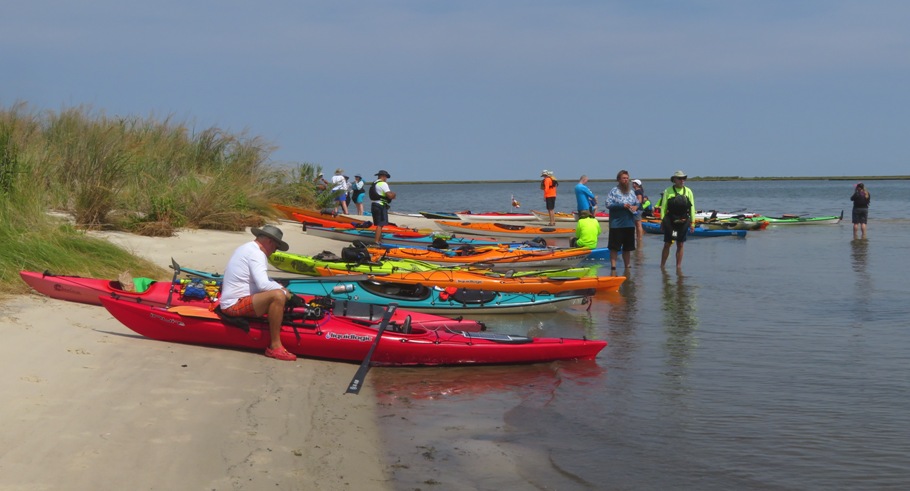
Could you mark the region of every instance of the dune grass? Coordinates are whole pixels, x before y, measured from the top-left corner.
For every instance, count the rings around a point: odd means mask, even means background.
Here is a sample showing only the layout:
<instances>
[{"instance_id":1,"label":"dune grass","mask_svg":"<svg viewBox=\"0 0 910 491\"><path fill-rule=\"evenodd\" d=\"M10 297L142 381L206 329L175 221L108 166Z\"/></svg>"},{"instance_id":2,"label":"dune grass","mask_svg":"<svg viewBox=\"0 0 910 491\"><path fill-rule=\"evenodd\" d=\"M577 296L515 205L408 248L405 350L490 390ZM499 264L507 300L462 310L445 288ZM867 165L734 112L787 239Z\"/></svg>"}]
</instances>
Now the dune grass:
<instances>
[{"instance_id":1,"label":"dune grass","mask_svg":"<svg viewBox=\"0 0 910 491\"><path fill-rule=\"evenodd\" d=\"M312 179L321 168L311 163L276 166L268 161L273 146L259 137L229 133L215 127L197 131L191 125L166 118L110 117L81 106L54 112L35 112L24 103L0 110L0 249L0 292L13 293L27 290L17 274L21 269L99 277L113 277L127 269L135 276L163 277L167 272L101 239L90 237L85 230L120 230L152 236L171 236L178 227L231 230L261 225L276 217L272 202L315 208L325 205L326 197L316 194Z\"/></svg>"}]
</instances>

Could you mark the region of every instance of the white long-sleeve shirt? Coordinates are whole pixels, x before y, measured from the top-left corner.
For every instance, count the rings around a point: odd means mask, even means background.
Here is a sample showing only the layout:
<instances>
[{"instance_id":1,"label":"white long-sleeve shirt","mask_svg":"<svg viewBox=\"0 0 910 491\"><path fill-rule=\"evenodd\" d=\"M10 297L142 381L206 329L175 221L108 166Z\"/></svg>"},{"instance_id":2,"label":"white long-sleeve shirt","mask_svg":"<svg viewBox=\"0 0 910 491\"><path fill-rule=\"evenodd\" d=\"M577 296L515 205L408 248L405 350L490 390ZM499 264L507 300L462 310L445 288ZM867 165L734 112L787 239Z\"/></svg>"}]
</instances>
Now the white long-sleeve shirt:
<instances>
[{"instance_id":1,"label":"white long-sleeve shirt","mask_svg":"<svg viewBox=\"0 0 910 491\"><path fill-rule=\"evenodd\" d=\"M239 299L259 292L284 288L281 284L269 279L267 272L268 262L266 255L254 240L238 247L231 257L225 269L220 300L221 308L228 308L235 304Z\"/></svg>"}]
</instances>

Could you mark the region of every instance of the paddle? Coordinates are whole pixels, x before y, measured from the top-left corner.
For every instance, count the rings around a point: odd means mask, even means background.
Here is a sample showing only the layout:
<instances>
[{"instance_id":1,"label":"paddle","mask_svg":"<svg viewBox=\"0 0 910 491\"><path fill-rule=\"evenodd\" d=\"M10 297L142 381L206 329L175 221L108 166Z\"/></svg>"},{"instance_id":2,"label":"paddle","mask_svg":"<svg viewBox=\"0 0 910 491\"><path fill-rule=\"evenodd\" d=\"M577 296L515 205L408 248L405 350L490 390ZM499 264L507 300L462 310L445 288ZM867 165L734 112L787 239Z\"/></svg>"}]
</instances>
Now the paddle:
<instances>
[{"instance_id":1,"label":"paddle","mask_svg":"<svg viewBox=\"0 0 910 491\"><path fill-rule=\"evenodd\" d=\"M382 334L387 327L392 315L398 307L398 303L390 303L382 319L373 343L369 349L362 363L352 379L345 393L359 394L365 378L371 366L371 358L374 351L379 343Z\"/></svg>"}]
</instances>

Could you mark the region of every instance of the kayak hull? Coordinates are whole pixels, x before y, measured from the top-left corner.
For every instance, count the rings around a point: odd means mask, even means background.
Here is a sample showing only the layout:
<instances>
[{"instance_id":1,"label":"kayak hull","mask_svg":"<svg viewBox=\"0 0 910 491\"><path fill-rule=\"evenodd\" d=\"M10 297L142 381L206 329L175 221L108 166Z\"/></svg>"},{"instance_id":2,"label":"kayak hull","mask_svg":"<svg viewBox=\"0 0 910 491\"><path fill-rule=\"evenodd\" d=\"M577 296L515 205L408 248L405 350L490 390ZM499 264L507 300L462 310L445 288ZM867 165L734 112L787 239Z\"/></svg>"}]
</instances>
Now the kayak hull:
<instances>
[{"instance_id":1,"label":"kayak hull","mask_svg":"<svg viewBox=\"0 0 910 491\"><path fill-rule=\"evenodd\" d=\"M529 239L540 237L545 239L564 238L570 238L575 237L575 228L563 228L499 223L495 222L464 222L437 220L435 222L442 230L458 233L486 236L511 241Z\"/></svg>"},{"instance_id":2,"label":"kayak hull","mask_svg":"<svg viewBox=\"0 0 910 491\"><path fill-rule=\"evenodd\" d=\"M134 302L140 302L160 306L193 306L208 310L216 303L220 288L213 290L214 297L202 299L186 298L181 295L182 285L175 285L174 295L170 293L171 287L168 282L153 282L146 291L141 293L129 292L121 289L118 281L41 273L20 270L20 276L35 290L49 297L62 300L100 306L102 297L117 297ZM393 314L390 322L396 325L401 324L408 320L413 324L428 329L447 329L472 332L485 330L486 326L481 322L468 319L454 319L430 313L420 313L398 308ZM355 302L342 301L336 303L334 312L337 316L350 318L370 324L378 324L383 313L372 305ZM329 292L337 282L327 281ZM314 298L308 295L303 298L308 302Z\"/></svg>"},{"instance_id":3,"label":"kayak hull","mask_svg":"<svg viewBox=\"0 0 910 491\"><path fill-rule=\"evenodd\" d=\"M501 364L534 363L575 359L593 359L607 345L604 341L580 339L552 338L531 338L498 334L433 331L413 327L409 333L386 330L382 335L371 358L373 364L392 366L427 365ZM207 318L181 314L145 304L105 297L101 302L111 314L128 328L143 336L161 341L260 350L264 350L269 343L268 326L264 322L251 321L249 332L226 325L218 319ZM379 334L377 329L360 325L328 314L324 318L300 324L296 330L290 326L282 326L281 341L288 351L303 357L353 362L362 362Z\"/></svg>"},{"instance_id":4,"label":"kayak hull","mask_svg":"<svg viewBox=\"0 0 910 491\"><path fill-rule=\"evenodd\" d=\"M417 282L411 283L388 281L382 277L375 277L371 280L342 282L332 285L324 283L287 280L287 288L292 292L298 294L324 296L330 295L337 300L347 300L378 305L387 305L395 302L403 309L440 315L469 316L479 314L515 314L555 312L582 303L595 294L594 289L581 289L555 293L524 293L483 290L460 287L453 287L454 292Z\"/></svg>"}]
</instances>

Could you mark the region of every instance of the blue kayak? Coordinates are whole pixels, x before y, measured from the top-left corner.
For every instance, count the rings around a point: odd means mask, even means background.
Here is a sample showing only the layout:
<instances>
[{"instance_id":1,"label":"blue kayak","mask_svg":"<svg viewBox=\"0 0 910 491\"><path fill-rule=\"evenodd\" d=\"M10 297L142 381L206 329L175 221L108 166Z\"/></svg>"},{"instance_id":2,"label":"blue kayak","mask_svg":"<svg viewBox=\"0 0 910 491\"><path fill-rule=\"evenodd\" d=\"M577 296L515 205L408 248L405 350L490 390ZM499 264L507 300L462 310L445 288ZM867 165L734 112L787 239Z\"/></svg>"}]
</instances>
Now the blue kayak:
<instances>
[{"instance_id":1,"label":"blue kayak","mask_svg":"<svg viewBox=\"0 0 910 491\"><path fill-rule=\"evenodd\" d=\"M287 280L287 289L295 294L328 296L340 300L347 300L377 305L386 305L395 302L403 309L441 315L504 314L550 312L562 310L572 305L585 303L586 299L594 295L595 290L576 290L556 294L542 293L520 293L465 289L452 287L446 288L430 287L419 284L409 284L367 280L353 281L344 281L343 277L335 276L332 282L301 281L293 279Z\"/></svg>"},{"instance_id":2,"label":"blue kayak","mask_svg":"<svg viewBox=\"0 0 910 491\"><path fill-rule=\"evenodd\" d=\"M707 229L700 226L696 226L694 232L690 230L686 237L746 237L748 230L728 229L717 230ZM663 234L660 228L660 223L642 221L643 230L648 233L655 234Z\"/></svg>"}]
</instances>

